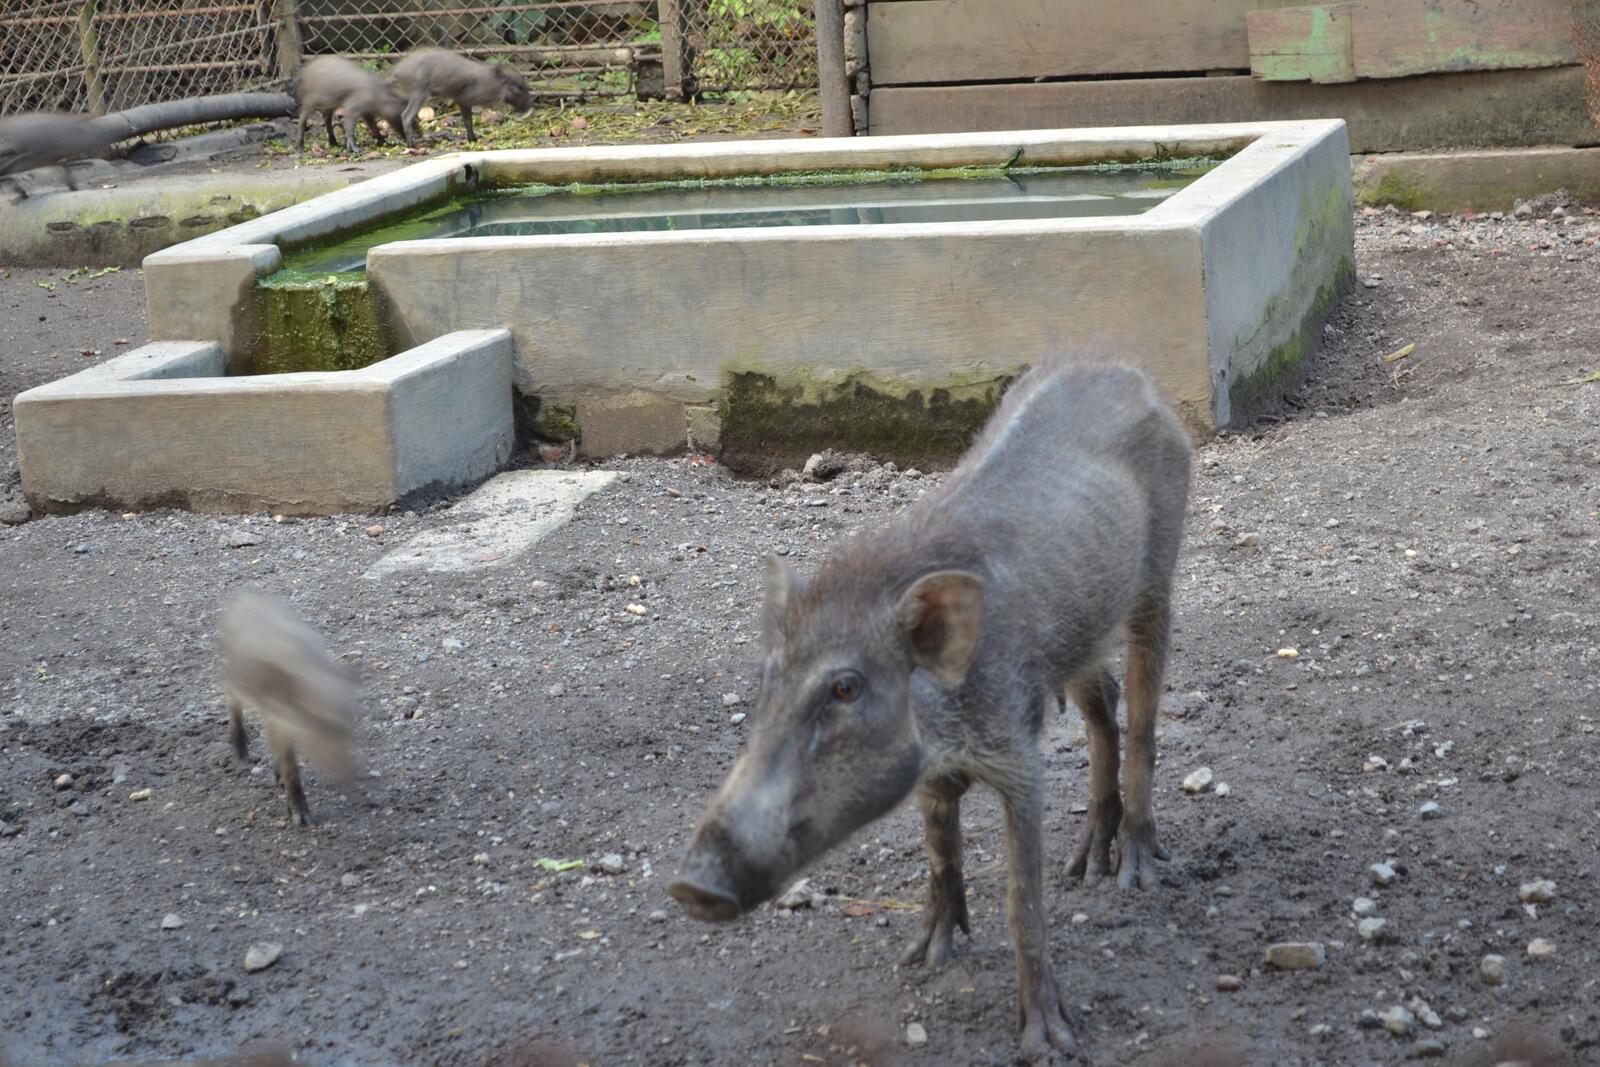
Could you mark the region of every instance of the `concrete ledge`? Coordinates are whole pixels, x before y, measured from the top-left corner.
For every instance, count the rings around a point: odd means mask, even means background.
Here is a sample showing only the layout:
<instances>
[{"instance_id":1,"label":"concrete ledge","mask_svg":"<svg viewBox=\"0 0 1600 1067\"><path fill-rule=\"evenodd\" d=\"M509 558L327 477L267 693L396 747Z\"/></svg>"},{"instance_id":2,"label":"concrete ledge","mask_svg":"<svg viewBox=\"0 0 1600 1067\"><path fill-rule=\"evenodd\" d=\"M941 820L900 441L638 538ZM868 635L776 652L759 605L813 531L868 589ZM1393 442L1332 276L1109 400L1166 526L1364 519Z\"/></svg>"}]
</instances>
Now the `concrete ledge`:
<instances>
[{"instance_id":1,"label":"concrete ledge","mask_svg":"<svg viewBox=\"0 0 1600 1067\"><path fill-rule=\"evenodd\" d=\"M1517 201L1564 189L1583 202L1600 202L1600 148L1543 147L1422 153L1401 153L1356 157L1352 160L1353 178L1357 200L1364 205L1394 205L1405 210L1460 211L1509 211Z\"/></svg>"},{"instance_id":2,"label":"concrete ledge","mask_svg":"<svg viewBox=\"0 0 1600 1067\"><path fill-rule=\"evenodd\" d=\"M38 511L65 511L92 505L131 508L170 506L229 512L268 510L294 514L324 514L382 508L418 491L456 486L487 477L508 458L513 447L510 334L503 329L454 332L359 371L224 378L225 354L217 342L154 343L92 369L18 395L14 415L24 495Z\"/></svg>"}]
</instances>

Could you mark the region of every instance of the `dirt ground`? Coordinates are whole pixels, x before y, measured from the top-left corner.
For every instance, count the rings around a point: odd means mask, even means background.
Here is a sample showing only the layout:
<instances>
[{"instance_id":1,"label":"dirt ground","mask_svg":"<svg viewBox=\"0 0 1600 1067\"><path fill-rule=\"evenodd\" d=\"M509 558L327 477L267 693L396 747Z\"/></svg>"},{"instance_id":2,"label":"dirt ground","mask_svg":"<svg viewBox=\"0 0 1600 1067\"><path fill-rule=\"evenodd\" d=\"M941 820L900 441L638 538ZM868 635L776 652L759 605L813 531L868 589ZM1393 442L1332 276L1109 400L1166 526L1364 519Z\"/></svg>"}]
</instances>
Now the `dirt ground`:
<instances>
[{"instance_id":1,"label":"dirt ground","mask_svg":"<svg viewBox=\"0 0 1600 1067\"><path fill-rule=\"evenodd\" d=\"M381 553L441 520L439 508L381 516L314 520L95 512L0 527L0 1036L17 1066L213 1055L276 1039L314 1065L1010 1064L1016 1056L1015 974L1002 920L1003 872L996 805L979 797L965 821L973 935L943 974L896 968L899 947L913 936L925 868L916 816L905 810L867 829L810 873L811 905L710 929L680 917L663 891L700 806L731 763L747 727L763 554L777 546L805 570L849 532L874 525L924 491L933 476L883 470L783 488L735 480L717 466L678 457L611 461L625 481L584 503L576 520L520 559L462 576L362 578ZM1284 417L1199 448L1161 736L1156 812L1173 857L1153 895L1075 887L1060 872L1083 822L1087 758L1075 713L1048 727L1047 897L1053 953L1089 1063L1217 1063L1292 1064L1600 1062L1600 943L1596 943L1600 758L1600 383L1562 386L1600 364L1600 216L1562 219L1424 218L1379 212L1359 218L1360 284L1338 309L1308 383ZM228 752L212 631L220 598L249 585L288 596L362 674L368 716L359 731L372 776L358 793L308 773L315 830L289 828L258 740L249 766ZM59 272L11 271L0 284L0 492L16 494L10 396L144 339L140 278L132 271L66 283ZM1320 969L1282 974L1264 966L1265 947L1280 940L1324 943ZM246 974L248 945L282 944L275 966ZM1367 897L1386 927L1364 940L1352 907ZM1201 766L1230 787L1188 795L1181 783ZM1409 1009L1412 1032L1394 1036L1371 1013ZM1547 878L1552 896L1524 904L1518 886ZM1503 986L1480 976L1485 955L1503 956ZM1382 860L1396 873L1380 888L1368 868ZM912 1021L929 1035L921 1050L904 1041ZM540 861L585 861L557 873Z\"/></svg>"}]
</instances>

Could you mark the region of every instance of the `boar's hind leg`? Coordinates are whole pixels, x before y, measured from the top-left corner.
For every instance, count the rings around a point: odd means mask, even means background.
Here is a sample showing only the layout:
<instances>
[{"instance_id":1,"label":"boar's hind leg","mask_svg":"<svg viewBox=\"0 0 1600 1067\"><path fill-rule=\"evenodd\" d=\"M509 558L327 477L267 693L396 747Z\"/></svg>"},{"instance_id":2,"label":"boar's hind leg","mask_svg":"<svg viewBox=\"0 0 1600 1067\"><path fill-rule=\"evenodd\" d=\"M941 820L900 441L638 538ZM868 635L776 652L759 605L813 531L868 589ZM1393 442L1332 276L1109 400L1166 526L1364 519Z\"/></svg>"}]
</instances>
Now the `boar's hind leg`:
<instances>
[{"instance_id":1,"label":"boar's hind leg","mask_svg":"<svg viewBox=\"0 0 1600 1067\"><path fill-rule=\"evenodd\" d=\"M1130 638L1127 661L1127 717L1126 758L1123 819L1120 829L1119 888L1153 889L1158 881L1153 861L1168 859L1168 853L1157 844L1153 812L1152 785L1156 754L1156 726L1170 626L1169 592L1163 588L1147 596L1129 624Z\"/></svg>"},{"instance_id":2,"label":"boar's hind leg","mask_svg":"<svg viewBox=\"0 0 1600 1067\"><path fill-rule=\"evenodd\" d=\"M1092 884L1115 870L1112 849L1124 810L1119 794L1119 738L1115 714L1119 696L1117 683L1111 673L1101 664L1068 684L1068 694L1084 716L1090 759L1090 796L1087 821L1076 856L1067 868L1067 875Z\"/></svg>"},{"instance_id":3,"label":"boar's hind leg","mask_svg":"<svg viewBox=\"0 0 1600 1067\"><path fill-rule=\"evenodd\" d=\"M285 739L273 736L269 726L268 734L273 752L275 772L282 783L285 791L289 816L292 823L298 826L308 826L312 822L302 785L296 756L292 744Z\"/></svg>"},{"instance_id":4,"label":"boar's hind leg","mask_svg":"<svg viewBox=\"0 0 1600 1067\"><path fill-rule=\"evenodd\" d=\"M944 780L918 793L918 803L924 818L925 839L930 869L928 888L928 908L923 931L902 956L903 965L924 964L931 968L940 968L953 957L954 930L958 927L970 936L963 872L959 805L970 783L964 777Z\"/></svg>"},{"instance_id":5,"label":"boar's hind leg","mask_svg":"<svg viewBox=\"0 0 1600 1067\"><path fill-rule=\"evenodd\" d=\"M229 717L229 738L236 756L241 760L248 760L248 743L242 719L242 702L237 692L230 687L227 691L226 700Z\"/></svg>"},{"instance_id":6,"label":"boar's hind leg","mask_svg":"<svg viewBox=\"0 0 1600 1067\"><path fill-rule=\"evenodd\" d=\"M1019 754L1016 772L994 782L1002 795L1005 817L1005 841L1008 871L1008 921L1015 951L1019 983L1021 1039L1024 1053L1032 1057L1044 1056L1051 1048L1068 1053L1075 1051L1075 1041L1065 1017L1061 993L1050 964L1042 881L1042 785L1036 752Z\"/></svg>"}]
</instances>

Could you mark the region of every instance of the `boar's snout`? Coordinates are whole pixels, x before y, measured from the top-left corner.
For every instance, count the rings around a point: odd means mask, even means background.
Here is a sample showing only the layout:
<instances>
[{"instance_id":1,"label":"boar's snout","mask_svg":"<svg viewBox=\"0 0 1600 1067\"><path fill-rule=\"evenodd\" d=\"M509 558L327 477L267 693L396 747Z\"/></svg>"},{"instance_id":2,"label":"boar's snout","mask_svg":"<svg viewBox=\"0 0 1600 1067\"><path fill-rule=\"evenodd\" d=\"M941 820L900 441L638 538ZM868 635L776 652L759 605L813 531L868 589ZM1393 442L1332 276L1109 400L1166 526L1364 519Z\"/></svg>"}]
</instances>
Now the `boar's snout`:
<instances>
[{"instance_id":1,"label":"boar's snout","mask_svg":"<svg viewBox=\"0 0 1600 1067\"><path fill-rule=\"evenodd\" d=\"M756 907L774 895L775 873L753 859L719 818L713 817L699 828L677 876L668 886L669 895L683 904L690 917L703 921L727 922Z\"/></svg>"},{"instance_id":2,"label":"boar's snout","mask_svg":"<svg viewBox=\"0 0 1600 1067\"><path fill-rule=\"evenodd\" d=\"M669 884L668 891L671 896L683 904L688 915L697 920L708 922L728 922L738 917L740 910L737 899L726 891L703 884L686 876L681 876Z\"/></svg>"}]
</instances>

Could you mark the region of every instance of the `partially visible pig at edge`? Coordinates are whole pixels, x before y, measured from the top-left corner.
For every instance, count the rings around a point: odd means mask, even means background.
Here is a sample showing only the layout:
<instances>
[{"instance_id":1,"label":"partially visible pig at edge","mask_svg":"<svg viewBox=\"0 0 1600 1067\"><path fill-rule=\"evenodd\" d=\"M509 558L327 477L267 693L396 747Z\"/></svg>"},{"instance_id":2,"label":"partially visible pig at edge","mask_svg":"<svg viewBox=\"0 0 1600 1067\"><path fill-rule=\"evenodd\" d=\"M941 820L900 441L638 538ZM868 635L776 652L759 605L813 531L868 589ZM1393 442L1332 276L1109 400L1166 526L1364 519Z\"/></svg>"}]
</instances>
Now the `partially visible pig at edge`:
<instances>
[{"instance_id":1,"label":"partially visible pig at edge","mask_svg":"<svg viewBox=\"0 0 1600 1067\"><path fill-rule=\"evenodd\" d=\"M67 164L73 161L98 155L114 142L112 135L86 115L50 112L32 112L0 117L0 177L53 164L59 165L68 188L76 189L76 182Z\"/></svg>"},{"instance_id":2,"label":"partially visible pig at edge","mask_svg":"<svg viewBox=\"0 0 1600 1067\"><path fill-rule=\"evenodd\" d=\"M1042 882L1042 762L1036 744L1045 718L1068 695L1085 716L1091 763L1087 826L1067 873L1090 882L1114 873L1123 888L1153 888L1161 858L1152 807L1156 717L1168 644L1172 584L1190 481L1190 447L1184 430L1142 373L1121 367L1053 365L1038 367L1017 381L974 446L942 484L881 531L860 535L804 579L771 556L764 619L761 691L748 744L701 818L671 893L695 918L726 922L772 898L805 866L912 795L923 813L930 874L924 929L903 960L937 967L951 959L955 928L968 932L959 813L961 797L975 782L991 786L1003 801L1008 875L1008 921L1018 969L1022 1044L1032 1055L1075 1048L1063 994L1051 969ZM1118 684L1106 665L1115 637L1127 633L1127 776L1119 797Z\"/></svg>"}]
</instances>

